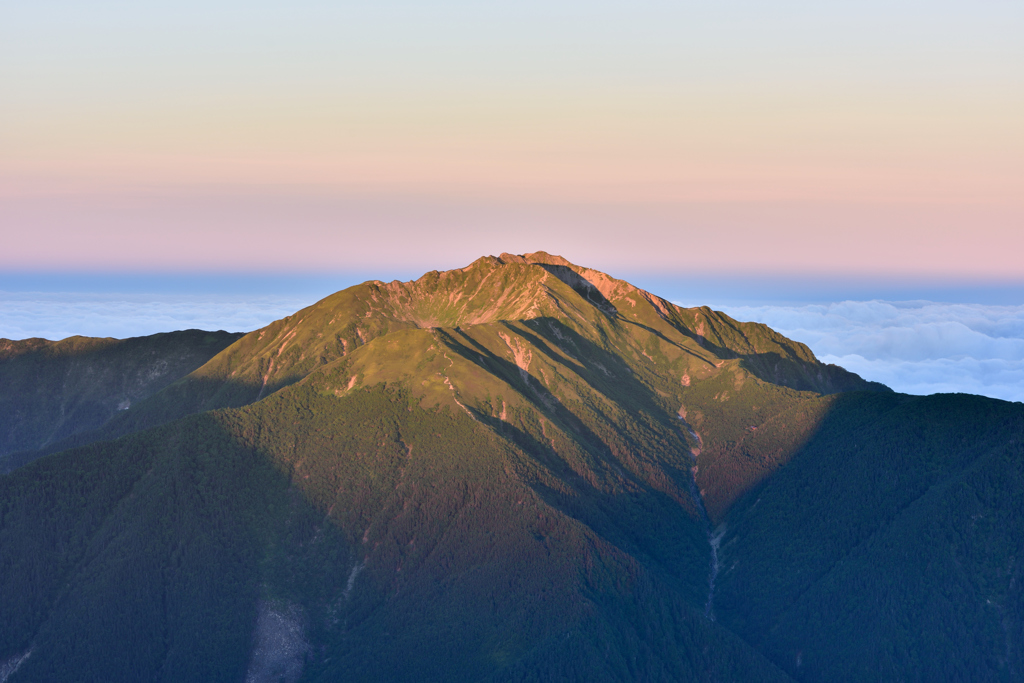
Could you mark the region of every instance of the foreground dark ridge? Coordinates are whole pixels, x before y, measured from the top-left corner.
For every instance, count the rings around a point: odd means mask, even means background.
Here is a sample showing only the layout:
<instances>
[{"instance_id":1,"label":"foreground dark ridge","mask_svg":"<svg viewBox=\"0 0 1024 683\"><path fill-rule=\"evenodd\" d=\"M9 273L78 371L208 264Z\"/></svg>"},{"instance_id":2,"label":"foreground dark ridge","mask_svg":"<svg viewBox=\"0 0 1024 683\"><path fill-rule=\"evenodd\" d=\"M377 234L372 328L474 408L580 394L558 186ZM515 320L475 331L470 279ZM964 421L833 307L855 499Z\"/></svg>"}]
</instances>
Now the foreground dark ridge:
<instances>
[{"instance_id":1,"label":"foreground dark ridge","mask_svg":"<svg viewBox=\"0 0 1024 683\"><path fill-rule=\"evenodd\" d=\"M0 479L0 624L0 666L21 662L9 681L58 680L777 680L1012 679L1020 671L1022 531L1022 406L968 396L910 397L894 394L817 360L803 345L705 308L682 309L616 279L540 253L482 258L469 267L404 283L364 282L242 338L191 374L113 418L100 434L123 437L44 457Z\"/></svg>"}]
</instances>

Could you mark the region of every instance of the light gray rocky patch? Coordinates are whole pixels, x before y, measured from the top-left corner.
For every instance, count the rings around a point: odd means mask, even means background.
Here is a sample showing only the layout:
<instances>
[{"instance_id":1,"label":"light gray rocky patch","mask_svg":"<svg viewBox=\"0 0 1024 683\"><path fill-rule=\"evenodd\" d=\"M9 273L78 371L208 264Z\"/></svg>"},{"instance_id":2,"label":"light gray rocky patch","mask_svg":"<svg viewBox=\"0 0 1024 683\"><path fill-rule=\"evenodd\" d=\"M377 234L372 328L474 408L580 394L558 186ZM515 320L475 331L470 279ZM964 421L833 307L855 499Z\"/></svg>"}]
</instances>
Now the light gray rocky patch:
<instances>
[{"instance_id":1,"label":"light gray rocky patch","mask_svg":"<svg viewBox=\"0 0 1024 683\"><path fill-rule=\"evenodd\" d=\"M168 372L169 364L166 360L160 359L149 369L142 381L138 382L140 385L146 382L155 380Z\"/></svg>"},{"instance_id":2,"label":"light gray rocky patch","mask_svg":"<svg viewBox=\"0 0 1024 683\"><path fill-rule=\"evenodd\" d=\"M357 577L361 571L365 568L365 560L364 562L358 563L353 567L348 578L346 587L343 595L345 600L349 598ZM411 446L410 448L410 455L411 453Z\"/></svg>"},{"instance_id":3,"label":"light gray rocky patch","mask_svg":"<svg viewBox=\"0 0 1024 683\"><path fill-rule=\"evenodd\" d=\"M4 683L12 675L17 671L24 661L28 659L33 651L30 649L22 653L11 657L0 662L0 683Z\"/></svg>"},{"instance_id":4,"label":"light gray rocky patch","mask_svg":"<svg viewBox=\"0 0 1024 683\"><path fill-rule=\"evenodd\" d=\"M310 648L304 632L304 616L299 605L274 603L261 600L254 638L254 647L245 681L249 683L295 683L301 676L304 663Z\"/></svg>"}]
</instances>

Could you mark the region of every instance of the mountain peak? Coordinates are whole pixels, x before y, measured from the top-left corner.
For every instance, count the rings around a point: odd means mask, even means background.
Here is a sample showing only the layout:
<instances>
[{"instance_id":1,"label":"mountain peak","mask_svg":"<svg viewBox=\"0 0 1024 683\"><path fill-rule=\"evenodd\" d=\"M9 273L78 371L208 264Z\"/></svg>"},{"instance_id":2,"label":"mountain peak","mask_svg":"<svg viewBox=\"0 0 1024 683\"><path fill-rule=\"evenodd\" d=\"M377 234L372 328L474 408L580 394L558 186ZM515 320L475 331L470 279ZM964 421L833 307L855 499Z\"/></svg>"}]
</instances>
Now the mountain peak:
<instances>
[{"instance_id":1,"label":"mountain peak","mask_svg":"<svg viewBox=\"0 0 1024 683\"><path fill-rule=\"evenodd\" d=\"M508 407L531 405L553 423L568 419L558 404L583 400L598 407L629 385L627 411L637 410L636 399L661 420L692 420L694 400L706 405L699 413L750 392L753 385L824 395L843 391L884 389L838 367L819 363L809 348L757 323L743 323L706 307L685 309L623 281L544 252L484 257L461 269L428 272L415 281L369 281L343 290L246 336L180 382L119 416L108 437L151 426L185 414L254 403L296 383L329 376L323 390L339 395L380 384L404 386L424 404L485 413L486 394L501 396ZM743 488L732 486L707 500L712 516L723 510ZM743 431L722 433L721 440L741 444L753 437ZM761 407L765 398L743 398Z\"/></svg>"},{"instance_id":2,"label":"mountain peak","mask_svg":"<svg viewBox=\"0 0 1024 683\"><path fill-rule=\"evenodd\" d=\"M228 383L235 398L202 403L204 408L250 402L307 376L319 367L345 357L374 340L402 330L457 330L483 325L500 326L539 320L607 345L669 345L668 357L699 358L701 366L720 367L722 362L741 358L745 369L764 380L795 388L827 393L869 386L854 375L819 363L807 347L787 339L762 324L738 322L708 308L683 309L662 298L597 270L577 265L562 256L539 252L481 257L465 268L428 272L414 281L369 281L341 291L247 336L195 373L205 379L218 378L211 386ZM646 363L653 357L646 351L638 356Z\"/></svg>"},{"instance_id":3,"label":"mountain peak","mask_svg":"<svg viewBox=\"0 0 1024 683\"><path fill-rule=\"evenodd\" d=\"M557 265L571 267L576 266L562 256L549 254L543 251L534 252L520 255L512 254L506 252L497 257L500 262L507 263L524 263L544 265Z\"/></svg>"}]
</instances>

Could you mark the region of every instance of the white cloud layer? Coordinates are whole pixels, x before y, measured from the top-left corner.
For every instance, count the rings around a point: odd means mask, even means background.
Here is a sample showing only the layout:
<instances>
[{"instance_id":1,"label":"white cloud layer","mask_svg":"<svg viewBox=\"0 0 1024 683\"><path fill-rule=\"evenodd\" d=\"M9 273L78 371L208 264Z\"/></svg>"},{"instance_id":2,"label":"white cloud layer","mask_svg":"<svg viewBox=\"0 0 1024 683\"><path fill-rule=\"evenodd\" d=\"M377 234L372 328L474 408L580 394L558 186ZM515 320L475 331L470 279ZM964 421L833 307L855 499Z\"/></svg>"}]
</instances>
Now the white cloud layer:
<instances>
[{"instance_id":1,"label":"white cloud layer","mask_svg":"<svg viewBox=\"0 0 1024 683\"><path fill-rule=\"evenodd\" d=\"M210 330L249 331L291 314L314 302L310 300L284 297L228 295L203 296L195 295L138 294L102 293L98 294L21 292L17 293L0 292L0 337L12 339L39 337L55 340L75 335L123 338L191 328Z\"/></svg>"},{"instance_id":2,"label":"white cloud layer","mask_svg":"<svg viewBox=\"0 0 1024 683\"><path fill-rule=\"evenodd\" d=\"M722 306L718 308L736 319L761 322L796 340L806 343L822 361L840 365L868 379L883 382L897 391L914 394L949 392L973 393L1013 401L1024 401L1024 306L1003 306L972 304L947 304L924 301L894 302L874 300L808 305Z\"/></svg>"}]
</instances>

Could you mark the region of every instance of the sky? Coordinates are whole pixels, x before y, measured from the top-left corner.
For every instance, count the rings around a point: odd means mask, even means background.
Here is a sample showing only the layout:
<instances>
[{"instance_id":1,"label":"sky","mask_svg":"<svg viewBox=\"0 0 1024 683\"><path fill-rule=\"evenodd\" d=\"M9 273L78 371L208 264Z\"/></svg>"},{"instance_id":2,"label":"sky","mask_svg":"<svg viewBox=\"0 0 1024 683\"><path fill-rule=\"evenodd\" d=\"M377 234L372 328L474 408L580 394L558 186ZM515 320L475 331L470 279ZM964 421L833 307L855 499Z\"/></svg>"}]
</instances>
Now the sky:
<instances>
[{"instance_id":1,"label":"sky","mask_svg":"<svg viewBox=\"0 0 1024 683\"><path fill-rule=\"evenodd\" d=\"M1024 10L1020 1L717 2L473 2L179 1L0 2L0 335L65 334L76 319L83 333L120 335L153 328L141 319L246 326L365 278L408 279L428 270L460 267L485 254L545 250L628 279L672 299L746 308L749 315L851 301L910 301L997 306L1024 305ZM851 350L862 347L814 349L854 363ZM164 313L138 314L139 296Z\"/></svg>"},{"instance_id":2,"label":"sky","mask_svg":"<svg viewBox=\"0 0 1024 683\"><path fill-rule=\"evenodd\" d=\"M367 266L454 267L485 253L545 249L597 267L747 271L972 279L1021 278L1017 256L1024 244L1024 5L1017 1L718 2L362 2L119 1L26 3L0 1L0 218L6 226L0 264L4 269L325 271Z\"/></svg>"}]
</instances>

